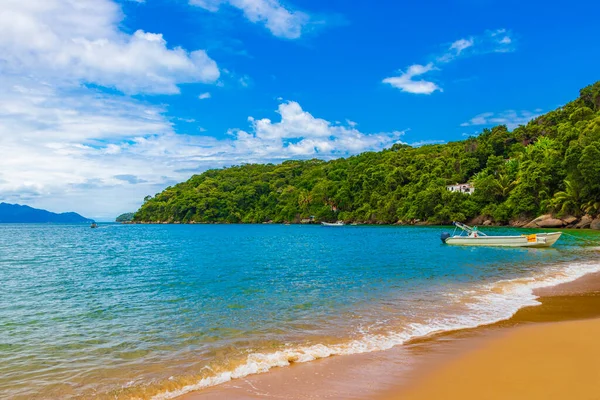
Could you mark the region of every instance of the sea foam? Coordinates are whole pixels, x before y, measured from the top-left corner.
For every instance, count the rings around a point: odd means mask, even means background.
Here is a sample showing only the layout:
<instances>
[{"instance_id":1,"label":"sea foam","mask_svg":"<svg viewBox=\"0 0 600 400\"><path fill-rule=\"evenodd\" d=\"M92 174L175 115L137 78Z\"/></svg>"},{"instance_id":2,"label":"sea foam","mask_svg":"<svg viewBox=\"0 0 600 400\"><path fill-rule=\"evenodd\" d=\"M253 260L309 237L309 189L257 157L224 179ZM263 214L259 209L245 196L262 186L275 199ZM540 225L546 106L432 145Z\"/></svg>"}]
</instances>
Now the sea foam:
<instances>
[{"instance_id":1,"label":"sea foam","mask_svg":"<svg viewBox=\"0 0 600 400\"><path fill-rule=\"evenodd\" d=\"M442 312L421 322L409 322L403 326L382 334L372 334L366 333L357 339L338 344L301 346L267 353L256 352L248 355L246 361L230 371L221 372L198 380L198 382L173 390L163 392L153 397L154 400L168 400L195 391L225 383L232 380L267 372L272 368L289 366L293 363L302 363L337 355L351 355L386 350L414 339L439 333L467 329L490 324L509 319L521 308L540 304L533 290L573 281L588 274L600 271L600 263L567 263L546 267L536 275L478 285L455 293L447 293L448 301L460 305L461 312Z\"/></svg>"}]
</instances>

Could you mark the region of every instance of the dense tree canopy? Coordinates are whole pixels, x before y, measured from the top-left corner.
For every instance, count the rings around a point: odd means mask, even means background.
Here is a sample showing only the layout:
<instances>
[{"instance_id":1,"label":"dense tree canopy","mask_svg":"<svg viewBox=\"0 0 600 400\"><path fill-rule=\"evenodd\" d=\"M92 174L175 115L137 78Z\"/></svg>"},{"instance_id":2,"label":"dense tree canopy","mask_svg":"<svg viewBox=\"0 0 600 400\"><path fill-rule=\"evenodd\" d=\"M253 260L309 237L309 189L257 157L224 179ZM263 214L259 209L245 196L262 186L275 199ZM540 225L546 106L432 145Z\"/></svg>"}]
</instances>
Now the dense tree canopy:
<instances>
[{"instance_id":1,"label":"dense tree canopy","mask_svg":"<svg viewBox=\"0 0 600 400\"><path fill-rule=\"evenodd\" d=\"M326 162L318 160L288 161L278 165L249 164L205 172L145 200L143 205L134 216L134 221L163 222L231 223L294 222L313 216L318 220L341 220L377 223L418 220L440 223L465 220L481 215L501 223L514 219L532 217L548 212L576 215L600 213L600 81L581 90L578 99L510 131L503 125L484 130L479 136L462 141L415 148L399 143L389 149ZM447 191L445 185L472 181L476 189L473 195Z\"/></svg>"},{"instance_id":2,"label":"dense tree canopy","mask_svg":"<svg viewBox=\"0 0 600 400\"><path fill-rule=\"evenodd\" d=\"M133 220L135 214L133 213L125 213L118 216L115 221L118 222L129 222Z\"/></svg>"}]
</instances>

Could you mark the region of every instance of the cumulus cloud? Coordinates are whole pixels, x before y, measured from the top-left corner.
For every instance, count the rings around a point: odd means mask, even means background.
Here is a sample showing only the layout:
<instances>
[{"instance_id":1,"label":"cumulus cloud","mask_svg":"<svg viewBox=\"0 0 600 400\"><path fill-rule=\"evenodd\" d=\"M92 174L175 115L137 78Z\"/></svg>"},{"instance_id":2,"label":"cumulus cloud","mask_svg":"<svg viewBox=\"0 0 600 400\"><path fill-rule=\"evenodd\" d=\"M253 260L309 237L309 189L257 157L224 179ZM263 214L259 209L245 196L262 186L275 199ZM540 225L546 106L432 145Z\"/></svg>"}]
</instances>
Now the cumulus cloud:
<instances>
[{"instance_id":1,"label":"cumulus cloud","mask_svg":"<svg viewBox=\"0 0 600 400\"><path fill-rule=\"evenodd\" d=\"M355 122L344 125L337 125L306 112L297 102L290 101L280 104L277 111L281 118L280 122L274 122L267 118L261 119L249 118L251 128L250 133L240 129L235 129L231 131L235 138L234 146L238 154L248 153L247 149L252 149L251 154L260 159L282 159L294 157L300 157L304 158L318 156L322 158L330 158L350 155L369 150L378 150L396 143L404 132L397 131L389 133L367 134L357 131Z\"/></svg>"},{"instance_id":2,"label":"cumulus cloud","mask_svg":"<svg viewBox=\"0 0 600 400\"><path fill-rule=\"evenodd\" d=\"M107 0L4 0L0 14L0 164L0 201L19 202L56 211L75 211L92 218L109 219L122 212L136 210L144 196L152 194L205 169L247 162L281 161L290 158L333 158L387 147L399 140L403 132L367 134L359 131L354 123L335 124L307 113L297 102L280 103L278 121L262 118L249 118L249 127L230 130L231 135L222 140L200 134L202 121L185 120L189 134L176 132L163 107L130 95L144 93L178 93L180 84L191 82L217 82L220 72L215 62L201 50L189 52L179 47L169 47L161 34L138 31L132 34L121 31L122 11L115 2ZM264 0L264 4L274 9L248 9L248 14L275 32L292 37L295 30L282 10L277 18L277 2ZM234 3L249 8L252 1Z\"/></svg>"},{"instance_id":3,"label":"cumulus cloud","mask_svg":"<svg viewBox=\"0 0 600 400\"><path fill-rule=\"evenodd\" d=\"M200 7L212 12L217 12L222 4L226 4L242 11L245 17L251 22L256 23L263 24L274 36L289 39L296 39L302 36L303 30L310 21L309 15L299 11L292 10L283 6L278 0L190 0L190 4Z\"/></svg>"},{"instance_id":4,"label":"cumulus cloud","mask_svg":"<svg viewBox=\"0 0 600 400\"><path fill-rule=\"evenodd\" d=\"M508 129L513 129L521 125L525 125L531 120L540 116L541 110L537 109L536 112L508 110L503 112L497 113L490 112L482 113L472 118L468 121L460 124L461 127L478 126L485 126L506 125Z\"/></svg>"},{"instance_id":5,"label":"cumulus cloud","mask_svg":"<svg viewBox=\"0 0 600 400\"><path fill-rule=\"evenodd\" d=\"M208 83L216 82L219 77L219 68L203 49L189 52L179 47L169 48L166 41L161 34L138 31L131 35L120 31L119 26L123 18L121 10L117 4L109 0L5 0L2 5L3 9L0 15L0 61L3 66L4 73L31 74L61 83L86 82L114 88L126 93L163 93L170 94L179 92L178 84L199 82Z\"/></svg>"},{"instance_id":6,"label":"cumulus cloud","mask_svg":"<svg viewBox=\"0 0 600 400\"><path fill-rule=\"evenodd\" d=\"M69 88L56 88L29 77L8 80L0 76L0 86L6 89L0 92L0 201L21 202L58 211L74 210L93 218L109 219L122 212L136 210L143 198L205 169L247 162L275 162L290 158L318 158L329 159L389 147L400 139L402 132L368 134L358 131L354 124L337 125L306 112L297 102L285 102L278 106L279 121L250 117L248 129L231 129L229 138L219 139L199 134L176 134L163 108L124 96L115 96L85 87Z\"/></svg>"},{"instance_id":7,"label":"cumulus cloud","mask_svg":"<svg viewBox=\"0 0 600 400\"><path fill-rule=\"evenodd\" d=\"M382 81L407 93L420 94L430 94L436 91L444 91L435 83L430 81L422 80L415 81L413 78L424 74L441 66L462 57L495 52L501 53L514 51L515 47L514 42L511 38L511 33L505 29L500 29L496 30L489 30L480 35L459 39L449 44L445 45L445 50L439 54L432 56L435 62L431 62L426 65L414 64L407 68L406 72L400 71L402 75L386 78Z\"/></svg>"},{"instance_id":8,"label":"cumulus cloud","mask_svg":"<svg viewBox=\"0 0 600 400\"><path fill-rule=\"evenodd\" d=\"M416 94L431 94L437 90L442 91L442 90L438 85L433 82L424 80L414 80L413 78L420 76L434 69L433 63L430 63L424 66L417 64L412 65L404 72L401 75L384 79L383 82L389 84L394 87L399 89L404 92Z\"/></svg>"},{"instance_id":9,"label":"cumulus cloud","mask_svg":"<svg viewBox=\"0 0 600 400\"><path fill-rule=\"evenodd\" d=\"M210 92L206 92L201 94L197 97L201 100L208 99L210 99L212 97Z\"/></svg>"}]
</instances>

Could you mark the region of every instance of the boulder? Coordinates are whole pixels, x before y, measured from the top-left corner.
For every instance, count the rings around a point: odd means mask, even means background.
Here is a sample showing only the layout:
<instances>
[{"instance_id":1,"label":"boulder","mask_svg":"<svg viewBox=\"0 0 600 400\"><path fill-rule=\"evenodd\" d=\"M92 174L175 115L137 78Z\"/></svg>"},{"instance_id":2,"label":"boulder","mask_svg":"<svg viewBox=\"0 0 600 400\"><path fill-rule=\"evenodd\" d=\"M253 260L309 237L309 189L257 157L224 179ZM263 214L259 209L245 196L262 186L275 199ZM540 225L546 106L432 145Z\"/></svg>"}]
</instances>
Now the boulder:
<instances>
[{"instance_id":1,"label":"boulder","mask_svg":"<svg viewBox=\"0 0 600 400\"><path fill-rule=\"evenodd\" d=\"M516 219L509 221L509 226L514 227L524 227L529 223L525 220L521 219Z\"/></svg>"},{"instance_id":2,"label":"boulder","mask_svg":"<svg viewBox=\"0 0 600 400\"><path fill-rule=\"evenodd\" d=\"M547 214L540 216L522 226L525 228L534 228L538 227L537 223L542 221L548 219L552 218L551 214Z\"/></svg>"},{"instance_id":3,"label":"boulder","mask_svg":"<svg viewBox=\"0 0 600 400\"><path fill-rule=\"evenodd\" d=\"M480 215L472 219L467 222L467 225L474 226L482 225L484 223L485 219L484 217Z\"/></svg>"},{"instance_id":4,"label":"boulder","mask_svg":"<svg viewBox=\"0 0 600 400\"><path fill-rule=\"evenodd\" d=\"M483 223L483 226L490 226L492 223L492 221L488 219L489 220L485 220Z\"/></svg>"},{"instance_id":5,"label":"boulder","mask_svg":"<svg viewBox=\"0 0 600 400\"><path fill-rule=\"evenodd\" d=\"M571 224L577 221L577 217L571 216L566 216L568 217L561 218L567 225Z\"/></svg>"},{"instance_id":6,"label":"boulder","mask_svg":"<svg viewBox=\"0 0 600 400\"><path fill-rule=\"evenodd\" d=\"M567 224L563 220L555 218L551 218L541 221L537 222L537 227L544 228L560 228L565 226Z\"/></svg>"},{"instance_id":7,"label":"boulder","mask_svg":"<svg viewBox=\"0 0 600 400\"><path fill-rule=\"evenodd\" d=\"M584 215L581 219L575 226L575 228L580 229L585 229L590 228L591 222L592 224L593 219L592 217L588 215Z\"/></svg>"},{"instance_id":8,"label":"boulder","mask_svg":"<svg viewBox=\"0 0 600 400\"><path fill-rule=\"evenodd\" d=\"M545 214L535 219L524 226L526 228L559 228L563 227L567 224L562 220L557 218L553 218L551 214Z\"/></svg>"},{"instance_id":9,"label":"boulder","mask_svg":"<svg viewBox=\"0 0 600 400\"><path fill-rule=\"evenodd\" d=\"M595 219L591 222L590 227L591 229L600 230L600 218L596 218L598 219Z\"/></svg>"}]
</instances>

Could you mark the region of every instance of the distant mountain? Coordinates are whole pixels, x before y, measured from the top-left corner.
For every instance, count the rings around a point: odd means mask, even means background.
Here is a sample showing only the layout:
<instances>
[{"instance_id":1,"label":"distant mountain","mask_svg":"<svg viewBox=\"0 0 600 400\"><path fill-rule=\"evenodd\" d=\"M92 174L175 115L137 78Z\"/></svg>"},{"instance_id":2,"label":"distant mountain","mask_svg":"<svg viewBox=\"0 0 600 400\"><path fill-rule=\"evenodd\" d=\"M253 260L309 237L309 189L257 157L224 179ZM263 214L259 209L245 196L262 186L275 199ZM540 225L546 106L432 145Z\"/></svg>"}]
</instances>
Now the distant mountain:
<instances>
[{"instance_id":1,"label":"distant mountain","mask_svg":"<svg viewBox=\"0 0 600 400\"><path fill-rule=\"evenodd\" d=\"M76 213L72 212L63 213L59 214L40 209L36 209L28 206L15 204L0 203L0 223L91 223L93 221Z\"/></svg>"}]
</instances>

